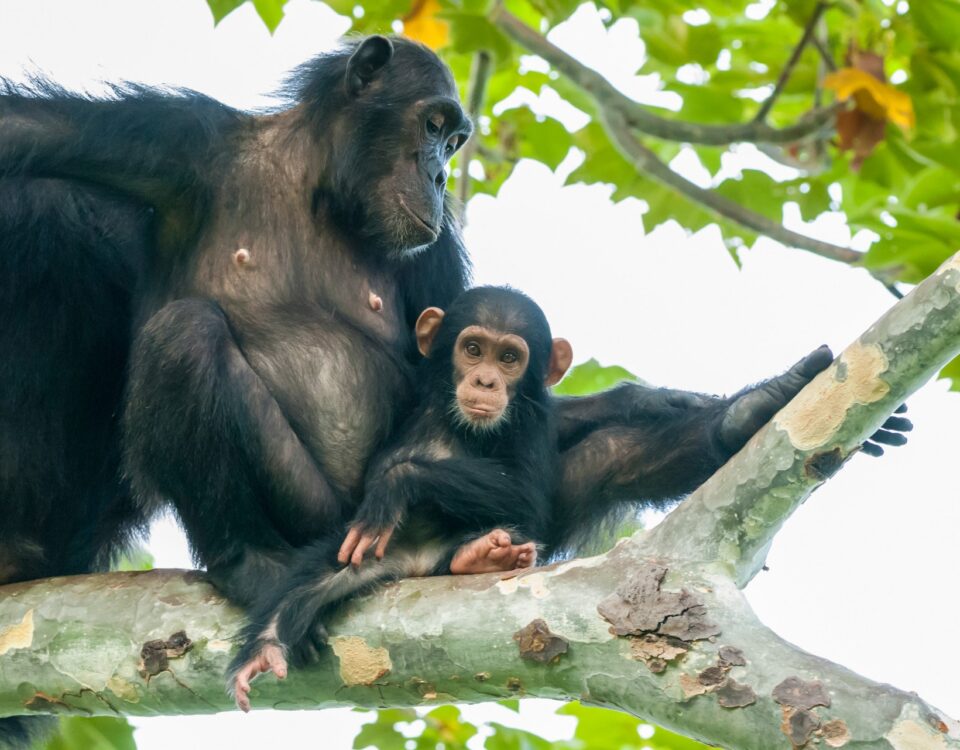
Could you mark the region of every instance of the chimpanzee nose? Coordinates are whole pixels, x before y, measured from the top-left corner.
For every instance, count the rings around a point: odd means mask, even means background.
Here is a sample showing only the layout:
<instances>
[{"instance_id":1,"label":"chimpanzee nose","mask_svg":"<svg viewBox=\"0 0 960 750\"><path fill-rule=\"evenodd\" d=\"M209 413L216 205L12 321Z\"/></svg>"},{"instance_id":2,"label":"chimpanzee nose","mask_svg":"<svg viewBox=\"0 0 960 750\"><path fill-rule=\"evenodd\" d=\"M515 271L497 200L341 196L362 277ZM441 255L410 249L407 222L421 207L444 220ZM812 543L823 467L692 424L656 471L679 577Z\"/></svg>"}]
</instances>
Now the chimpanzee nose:
<instances>
[{"instance_id":1,"label":"chimpanzee nose","mask_svg":"<svg viewBox=\"0 0 960 750\"><path fill-rule=\"evenodd\" d=\"M488 389L492 389L495 384L494 377L481 373L476 376L475 382L477 386L483 388Z\"/></svg>"},{"instance_id":2,"label":"chimpanzee nose","mask_svg":"<svg viewBox=\"0 0 960 750\"><path fill-rule=\"evenodd\" d=\"M447 177L445 169L441 168L434 178L434 183L438 190L442 191L445 187Z\"/></svg>"}]
</instances>

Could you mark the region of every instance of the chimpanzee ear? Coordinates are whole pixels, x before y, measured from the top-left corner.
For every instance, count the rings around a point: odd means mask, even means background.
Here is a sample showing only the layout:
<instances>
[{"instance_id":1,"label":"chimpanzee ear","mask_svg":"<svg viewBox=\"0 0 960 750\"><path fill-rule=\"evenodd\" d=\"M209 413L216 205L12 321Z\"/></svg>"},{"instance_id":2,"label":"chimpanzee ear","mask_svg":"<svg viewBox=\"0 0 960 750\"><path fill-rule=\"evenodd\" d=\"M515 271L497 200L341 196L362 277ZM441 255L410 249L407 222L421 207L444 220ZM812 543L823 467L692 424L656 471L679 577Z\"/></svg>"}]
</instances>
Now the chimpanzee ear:
<instances>
[{"instance_id":1,"label":"chimpanzee ear","mask_svg":"<svg viewBox=\"0 0 960 750\"><path fill-rule=\"evenodd\" d=\"M434 338L439 328L445 313L439 308L435 307L431 307L424 310L417 319L415 326L415 332L418 348L420 352L424 357L428 356L433 343Z\"/></svg>"},{"instance_id":2,"label":"chimpanzee ear","mask_svg":"<svg viewBox=\"0 0 960 750\"><path fill-rule=\"evenodd\" d=\"M566 339L560 338L554 338L552 344L545 385L549 387L557 384L561 380L572 363L573 357L573 353L571 345Z\"/></svg>"},{"instance_id":3,"label":"chimpanzee ear","mask_svg":"<svg viewBox=\"0 0 960 750\"><path fill-rule=\"evenodd\" d=\"M351 94L356 95L375 78L377 74L390 60L394 51L392 42L384 36L374 35L363 40L358 46L348 61L346 76L347 87Z\"/></svg>"}]
</instances>

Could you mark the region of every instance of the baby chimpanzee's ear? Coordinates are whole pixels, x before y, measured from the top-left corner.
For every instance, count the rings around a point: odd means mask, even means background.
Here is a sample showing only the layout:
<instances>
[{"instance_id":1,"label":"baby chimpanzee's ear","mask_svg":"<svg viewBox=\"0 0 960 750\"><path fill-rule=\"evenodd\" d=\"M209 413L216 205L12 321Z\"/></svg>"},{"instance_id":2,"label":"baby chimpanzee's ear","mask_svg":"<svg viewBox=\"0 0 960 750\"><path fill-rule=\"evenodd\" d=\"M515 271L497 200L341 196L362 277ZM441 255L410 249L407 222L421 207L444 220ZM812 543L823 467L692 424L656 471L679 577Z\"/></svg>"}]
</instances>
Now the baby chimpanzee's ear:
<instances>
[{"instance_id":1,"label":"baby chimpanzee's ear","mask_svg":"<svg viewBox=\"0 0 960 750\"><path fill-rule=\"evenodd\" d=\"M555 385L562 379L572 362L573 357L572 346L566 339L560 338L554 338L552 344L545 385L549 387Z\"/></svg>"},{"instance_id":2,"label":"baby chimpanzee's ear","mask_svg":"<svg viewBox=\"0 0 960 750\"><path fill-rule=\"evenodd\" d=\"M422 312L418 318L415 325L415 332L418 348L420 352L424 357L428 356L433 343L434 338L439 328L445 313L440 308L434 307L429 307Z\"/></svg>"}]
</instances>

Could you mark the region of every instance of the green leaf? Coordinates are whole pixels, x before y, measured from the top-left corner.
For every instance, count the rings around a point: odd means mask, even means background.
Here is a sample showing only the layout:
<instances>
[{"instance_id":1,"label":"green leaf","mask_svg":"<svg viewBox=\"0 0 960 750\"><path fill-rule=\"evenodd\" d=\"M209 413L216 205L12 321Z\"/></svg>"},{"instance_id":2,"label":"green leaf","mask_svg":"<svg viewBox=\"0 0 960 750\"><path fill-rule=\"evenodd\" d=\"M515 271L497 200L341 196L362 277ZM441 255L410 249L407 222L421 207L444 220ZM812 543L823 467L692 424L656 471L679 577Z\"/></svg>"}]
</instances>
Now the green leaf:
<instances>
[{"instance_id":1,"label":"green leaf","mask_svg":"<svg viewBox=\"0 0 960 750\"><path fill-rule=\"evenodd\" d=\"M207 3L213 15L215 25L219 24L224 18L243 4L248 0L207 0Z\"/></svg>"},{"instance_id":2,"label":"green leaf","mask_svg":"<svg viewBox=\"0 0 960 750\"><path fill-rule=\"evenodd\" d=\"M288 0L252 0L254 6L258 14L272 34L276 29L284 16L284 6Z\"/></svg>"},{"instance_id":3,"label":"green leaf","mask_svg":"<svg viewBox=\"0 0 960 750\"><path fill-rule=\"evenodd\" d=\"M621 382L628 381L635 382L639 380L635 375L624 368L619 366L603 366L595 359L591 359L573 368L566 376L553 390L556 395L575 396L587 395L605 390Z\"/></svg>"},{"instance_id":4,"label":"green leaf","mask_svg":"<svg viewBox=\"0 0 960 750\"><path fill-rule=\"evenodd\" d=\"M910 5L910 14L916 26L935 47L952 48L960 48L960 2L956 0L914 0Z\"/></svg>"},{"instance_id":5,"label":"green leaf","mask_svg":"<svg viewBox=\"0 0 960 750\"><path fill-rule=\"evenodd\" d=\"M60 717L57 735L41 746L42 750L136 750L136 744L133 735L135 730L125 719L110 717Z\"/></svg>"},{"instance_id":6,"label":"green leaf","mask_svg":"<svg viewBox=\"0 0 960 750\"><path fill-rule=\"evenodd\" d=\"M116 570L127 571L139 571L152 570L154 566L154 557L143 547L138 546L131 549L121 557L116 566Z\"/></svg>"},{"instance_id":7,"label":"green leaf","mask_svg":"<svg viewBox=\"0 0 960 750\"><path fill-rule=\"evenodd\" d=\"M508 699L506 700L498 701L498 704L512 711L519 713L519 699Z\"/></svg>"},{"instance_id":8,"label":"green leaf","mask_svg":"<svg viewBox=\"0 0 960 750\"><path fill-rule=\"evenodd\" d=\"M939 373L938 379L950 379L951 383L950 390L960 392L960 357L957 357L947 364Z\"/></svg>"}]
</instances>

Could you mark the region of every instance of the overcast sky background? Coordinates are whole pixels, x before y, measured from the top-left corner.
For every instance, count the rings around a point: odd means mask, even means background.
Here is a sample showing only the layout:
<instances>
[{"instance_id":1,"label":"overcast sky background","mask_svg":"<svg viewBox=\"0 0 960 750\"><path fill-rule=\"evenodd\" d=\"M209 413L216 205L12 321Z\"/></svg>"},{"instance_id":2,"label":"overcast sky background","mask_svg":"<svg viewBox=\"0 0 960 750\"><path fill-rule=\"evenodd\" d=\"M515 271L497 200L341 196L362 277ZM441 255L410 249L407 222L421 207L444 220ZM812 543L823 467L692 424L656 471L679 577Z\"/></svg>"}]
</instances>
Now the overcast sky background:
<instances>
[{"instance_id":1,"label":"overcast sky background","mask_svg":"<svg viewBox=\"0 0 960 750\"><path fill-rule=\"evenodd\" d=\"M765 240L742 254L743 268L738 270L721 245L715 227L689 237L673 223L645 235L642 201L609 202L610 187L563 186L563 178L578 162L573 154L555 174L540 164L524 161L496 199L481 195L469 203L467 237L479 283L508 283L529 293L544 307L555 333L571 339L578 362L595 356L604 364L620 364L655 384L723 394L778 372L822 342L840 351L893 303L892 296L865 274ZM761 619L790 641L874 679L916 692L954 717L960 717L960 650L951 646L960 618L956 574L960 563L958 489L955 467L960 398L936 381L909 400L910 416L917 426L909 444L879 460L858 456L793 516L777 538L763 572L746 592ZM67 86L96 90L102 81L126 80L191 87L243 108L264 106L286 70L334 44L348 24L318 2L290 0L286 19L272 38L248 4L215 28L204 0L0 0L0 74L17 79L40 70ZM339 711L135 719L140 750L224 747L240 750L277 742L287 747L349 748L364 714ZM651 77L633 75L644 54L634 21L622 21L606 32L592 6L585 6L550 38L642 101L664 101ZM519 716L497 706L465 708L468 717L524 726L551 737L569 736L571 720L551 716L555 704L527 700ZM159 567L190 564L182 535L168 518L155 526L150 548ZM788 207L790 226L838 243L851 242L841 218L829 215L806 227ZM729 174L763 160L754 150L744 149L725 166ZM548 99L535 104L577 126L584 120ZM676 163L689 177L704 178L688 154Z\"/></svg>"}]
</instances>

